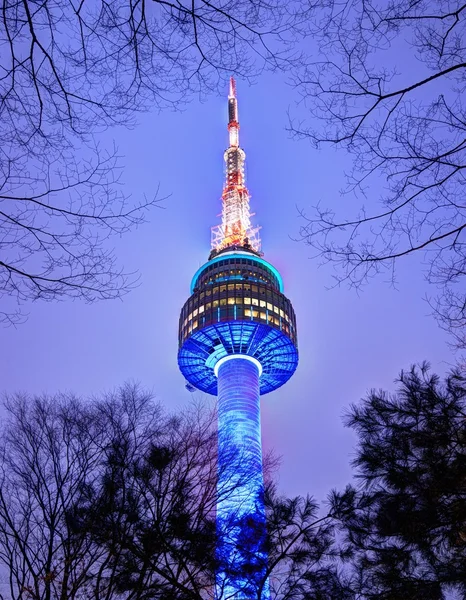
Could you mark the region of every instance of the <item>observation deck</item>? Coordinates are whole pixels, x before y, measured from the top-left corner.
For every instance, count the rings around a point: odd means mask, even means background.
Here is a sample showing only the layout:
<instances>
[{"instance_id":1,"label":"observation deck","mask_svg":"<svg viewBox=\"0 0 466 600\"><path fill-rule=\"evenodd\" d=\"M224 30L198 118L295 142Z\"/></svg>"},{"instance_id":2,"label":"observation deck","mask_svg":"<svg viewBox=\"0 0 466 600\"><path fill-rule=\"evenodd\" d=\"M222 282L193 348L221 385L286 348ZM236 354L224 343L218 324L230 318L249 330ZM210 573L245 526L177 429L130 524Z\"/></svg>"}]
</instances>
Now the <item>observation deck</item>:
<instances>
[{"instance_id":1,"label":"observation deck","mask_svg":"<svg viewBox=\"0 0 466 600\"><path fill-rule=\"evenodd\" d=\"M213 257L196 272L192 281L190 297L182 308L179 325L179 346L178 361L180 369L188 382L199 389L213 395L217 395L217 378L213 370L219 360L229 355L244 355L256 359L262 365L262 375L260 379L260 393L265 394L283 385L292 375L296 369L298 361L296 319L292 305L283 293L283 281L278 271L254 252L243 249L225 249Z\"/></svg>"}]
</instances>

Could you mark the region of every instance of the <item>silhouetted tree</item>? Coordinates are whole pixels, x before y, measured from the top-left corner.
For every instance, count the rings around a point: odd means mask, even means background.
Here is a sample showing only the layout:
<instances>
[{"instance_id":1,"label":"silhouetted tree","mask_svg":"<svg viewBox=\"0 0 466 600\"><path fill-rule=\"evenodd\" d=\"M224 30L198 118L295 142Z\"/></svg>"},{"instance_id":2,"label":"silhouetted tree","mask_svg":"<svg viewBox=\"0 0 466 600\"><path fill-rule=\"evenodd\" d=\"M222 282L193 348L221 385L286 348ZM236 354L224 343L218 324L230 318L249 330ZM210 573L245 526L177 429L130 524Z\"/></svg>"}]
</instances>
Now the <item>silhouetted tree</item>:
<instances>
[{"instance_id":1,"label":"silhouetted tree","mask_svg":"<svg viewBox=\"0 0 466 600\"><path fill-rule=\"evenodd\" d=\"M105 469L100 494L84 503L78 502L73 514L78 535L87 534L87 539L111 557L112 579L116 592L129 599L164 598L175 600L209 600L214 596L220 600L229 600L232 588L241 597L262 600L268 597L269 588L275 600L285 600L297 598L348 600L354 596L339 574L336 566L339 555L334 546L331 514L319 517L317 505L309 498L286 498L278 496L271 486L258 501L265 502L267 518L266 528L260 510L255 514L238 517L234 516L219 529L216 524L216 506L219 499L230 495L247 494L249 481L255 478L255 472L248 471L246 456L233 454L223 467L218 467L215 424L198 413L191 413L188 420L175 421L176 426L150 446L147 453L135 460L127 455L128 444L122 437L118 439ZM217 488L217 468L225 468L232 478L222 477L224 488ZM104 598L109 578L100 577L100 597Z\"/></svg>"},{"instance_id":2,"label":"silhouetted tree","mask_svg":"<svg viewBox=\"0 0 466 600\"><path fill-rule=\"evenodd\" d=\"M176 106L192 93L205 94L228 76L252 77L265 67L276 68L288 63L287 43L302 24L303 8L297 1L285 6L280 1L242 0L184 2L123 0L88 2L49 0L40 3L7 1L1 8L0 34L2 41L0 92L0 146L13 142L18 146L28 146L33 150L60 143L65 131L85 136L97 125L126 122L133 112L151 105L160 108Z\"/></svg>"},{"instance_id":3,"label":"silhouetted tree","mask_svg":"<svg viewBox=\"0 0 466 600\"><path fill-rule=\"evenodd\" d=\"M382 391L372 391L362 403L352 406L345 423L355 430L359 439L355 463L358 487L349 486L343 494L334 493L331 499L332 511L342 522L342 543L354 574L353 590L365 599L442 600L455 591L462 598L466 593L466 377L456 370L447 375L444 382L429 372L428 365L401 373L397 392L391 395Z\"/></svg>"},{"instance_id":4,"label":"silhouetted tree","mask_svg":"<svg viewBox=\"0 0 466 600\"><path fill-rule=\"evenodd\" d=\"M268 592L265 583L267 577L276 600L335 598L345 600L351 598L337 573L330 515L318 516L316 504L308 498L285 499L268 489L264 497L268 520L266 534L263 521L252 515L231 520L231 528L243 531L234 561L224 565L218 551L233 530L216 526L216 506L220 497L236 494L241 485L246 491L252 474L243 455L232 454L223 467L232 478L222 476L223 489L217 487L217 442L215 414L198 406L175 416L167 415L146 393L129 384L114 393L85 402L72 396L38 397L10 396L6 403L7 416L0 436L0 561L9 575L9 600L64 600L93 598L97 600L212 599L220 568L230 583L242 580L241 592L262 600Z\"/></svg>"},{"instance_id":5,"label":"silhouetted tree","mask_svg":"<svg viewBox=\"0 0 466 600\"><path fill-rule=\"evenodd\" d=\"M301 230L302 239L316 249L321 258L337 265L337 279L360 287L370 276L388 270L393 279L398 260L414 253L422 253L428 266L426 279L441 288L439 297L431 303L441 325L451 333L457 347L466 347L466 297L463 277L466 271L466 210L464 198L466 155L465 95L466 71L466 5L461 1L395 0L391 2L361 2L357 0L330 0L316 4L314 38L318 45L318 58L295 78L298 90L311 110L312 125L293 123L292 128L297 136L309 139L317 146L327 143L347 150L354 158L347 191L359 192L370 198L366 208L340 215L335 206L318 206L314 215L305 216L306 221ZM380 177L384 184L383 191L375 198L369 183Z\"/></svg>"},{"instance_id":6,"label":"silhouetted tree","mask_svg":"<svg viewBox=\"0 0 466 600\"><path fill-rule=\"evenodd\" d=\"M267 513L267 549L268 553L266 574L270 577L271 597L275 600L325 600L331 598L335 600L354 600L354 594L348 580L340 571L340 559L342 554L335 544L334 528L335 520L332 511L322 513L315 501L310 497L285 498L277 496L273 489L267 491L265 498ZM259 590L263 592L263 587L259 586ZM258 600L262 597L257 595Z\"/></svg>"},{"instance_id":7,"label":"silhouetted tree","mask_svg":"<svg viewBox=\"0 0 466 600\"><path fill-rule=\"evenodd\" d=\"M157 197L132 205L118 189L115 152L103 153L93 143L92 135L116 124L132 124L136 113L149 107L161 109L179 106L194 94L205 94L231 74L253 78L262 68L280 68L291 60L288 45L303 22L298 3L266 2L256 0L180 2L126 0L102 1L46 0L42 2L6 0L0 9L0 209L0 299L20 302L75 297L91 300L118 297L132 287L135 278L121 271L105 241L110 234L121 234L142 221L146 210L155 204ZM0 314L7 323L21 321L20 309L1 306Z\"/></svg>"},{"instance_id":8,"label":"silhouetted tree","mask_svg":"<svg viewBox=\"0 0 466 600\"><path fill-rule=\"evenodd\" d=\"M164 423L160 409L152 403L150 397L133 386L127 386L99 401L86 403L70 395L30 398L20 395L9 396L5 402L6 416L0 435L0 560L8 574L10 600L62 600L96 597L98 566L109 560L109 555L75 531L72 518L74 505L94 497L106 457L112 453L115 437L133 435L133 453L152 436L156 437Z\"/></svg>"},{"instance_id":9,"label":"silhouetted tree","mask_svg":"<svg viewBox=\"0 0 466 600\"><path fill-rule=\"evenodd\" d=\"M157 203L158 197L131 205L118 188L119 171L118 158L114 152L107 153L97 149L86 158L83 153L78 158L71 149L61 152L60 158L53 158L49 155L32 158L26 152L17 158L6 157L2 148L0 152L0 244L2 250L0 258L0 322L16 324L25 319L21 306L24 302L40 300L47 301L69 298L79 298L89 302L99 299L118 298L132 289L137 282L137 274L126 272L117 265L115 254L107 240L112 235L121 235L144 221L146 211Z\"/></svg>"},{"instance_id":10,"label":"silhouetted tree","mask_svg":"<svg viewBox=\"0 0 466 600\"><path fill-rule=\"evenodd\" d=\"M95 563L92 572L94 598L120 597L137 600L149 598L198 598L212 593L215 554L216 438L213 416L197 409L165 421L157 436L147 436L143 441L133 428L122 429L119 435L115 436L103 463L98 483L93 497L79 499L68 515L77 536L84 536L91 546L99 549L104 559Z\"/></svg>"}]
</instances>

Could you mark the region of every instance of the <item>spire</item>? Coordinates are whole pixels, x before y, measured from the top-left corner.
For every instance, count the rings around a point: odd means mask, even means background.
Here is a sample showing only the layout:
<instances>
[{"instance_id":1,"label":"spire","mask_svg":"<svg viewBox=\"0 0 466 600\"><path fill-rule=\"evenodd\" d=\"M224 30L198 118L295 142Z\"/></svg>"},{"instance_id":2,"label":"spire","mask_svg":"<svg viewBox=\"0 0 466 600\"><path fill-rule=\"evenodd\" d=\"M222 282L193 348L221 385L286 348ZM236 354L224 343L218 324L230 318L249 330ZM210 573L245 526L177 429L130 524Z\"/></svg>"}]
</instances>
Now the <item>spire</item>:
<instances>
[{"instance_id":1,"label":"spire","mask_svg":"<svg viewBox=\"0 0 466 600\"><path fill-rule=\"evenodd\" d=\"M228 98L228 107L229 121L228 125L230 148L234 147L236 149L239 145L239 132L238 111L236 93L236 82L232 76L230 79L230 92Z\"/></svg>"},{"instance_id":2,"label":"spire","mask_svg":"<svg viewBox=\"0 0 466 600\"><path fill-rule=\"evenodd\" d=\"M239 131L238 106L236 92L236 82L232 76L230 83L228 102L228 118L229 146L224 154L224 158L226 166L226 178L222 195L222 223L212 229L212 252L216 253L228 248L244 248L260 254L259 227L252 228L250 220L251 214L249 206L249 193L245 184L244 164L246 156L244 151L239 146Z\"/></svg>"}]
</instances>

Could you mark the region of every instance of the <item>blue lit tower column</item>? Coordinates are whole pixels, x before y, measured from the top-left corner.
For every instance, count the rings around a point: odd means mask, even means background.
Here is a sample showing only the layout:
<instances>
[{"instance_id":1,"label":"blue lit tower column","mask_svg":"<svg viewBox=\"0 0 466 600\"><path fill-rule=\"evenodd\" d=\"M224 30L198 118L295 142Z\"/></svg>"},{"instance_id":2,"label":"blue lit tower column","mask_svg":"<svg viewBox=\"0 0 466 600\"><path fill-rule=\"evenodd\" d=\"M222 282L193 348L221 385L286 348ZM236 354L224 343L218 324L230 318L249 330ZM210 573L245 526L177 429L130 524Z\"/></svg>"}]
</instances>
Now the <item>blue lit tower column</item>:
<instances>
[{"instance_id":1,"label":"blue lit tower column","mask_svg":"<svg viewBox=\"0 0 466 600\"><path fill-rule=\"evenodd\" d=\"M298 361L296 323L293 307L283 293L283 281L277 270L262 258L258 228L253 228L250 221L249 194L245 184L244 167L245 153L239 146L239 125L235 83L232 78L228 102L229 116L229 148L225 151L226 177L222 195L222 223L212 230L212 249L208 261L195 273L191 285L191 295L182 308L179 325L179 346L178 361L181 372L191 386L218 397L218 483L217 526L219 533L219 553L233 566L237 565L239 551L247 533L247 523L265 524L265 513L261 495L263 484L259 397L278 388L290 378L296 369ZM239 575L235 578L219 572L217 582L217 598L248 600L251 596L248 577ZM265 565L266 559L259 538L256 553L252 552L246 558L250 563L248 572L254 571L254 563ZM261 597L265 600L269 596L267 584Z\"/></svg>"}]
</instances>

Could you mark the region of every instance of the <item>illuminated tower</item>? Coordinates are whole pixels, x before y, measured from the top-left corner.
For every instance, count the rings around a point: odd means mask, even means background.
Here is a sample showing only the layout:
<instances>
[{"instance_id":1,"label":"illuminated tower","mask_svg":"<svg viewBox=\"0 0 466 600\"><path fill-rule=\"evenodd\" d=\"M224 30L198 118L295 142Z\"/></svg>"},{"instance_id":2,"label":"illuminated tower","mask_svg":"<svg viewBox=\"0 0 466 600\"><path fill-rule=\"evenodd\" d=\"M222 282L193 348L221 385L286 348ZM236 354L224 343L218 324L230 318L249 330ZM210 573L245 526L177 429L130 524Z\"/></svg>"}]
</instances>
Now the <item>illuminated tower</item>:
<instances>
[{"instance_id":1,"label":"illuminated tower","mask_svg":"<svg viewBox=\"0 0 466 600\"><path fill-rule=\"evenodd\" d=\"M248 520L265 524L264 508L261 496L263 485L260 419L260 396L281 387L292 375L298 364L296 323L293 307L283 293L283 281L278 271L261 257L259 228L251 226L248 190L246 186L244 169L245 153L239 146L239 125L235 81L231 78L228 105L229 148L225 151L226 177L222 197L222 224L212 229L212 247L209 259L194 275L191 286L191 295L182 308L179 325L179 344L178 363L188 385L218 397L218 483L217 526L219 533L219 552L227 563L237 561L238 549ZM250 573L266 563L265 552L259 538L256 554L250 552L248 575L227 576L223 570L217 576L217 598L248 599L252 597ZM241 469L232 474L228 466L239 464L232 457L240 458ZM267 583L261 596L265 600L269 595ZM231 523L241 523L234 528Z\"/></svg>"}]
</instances>

